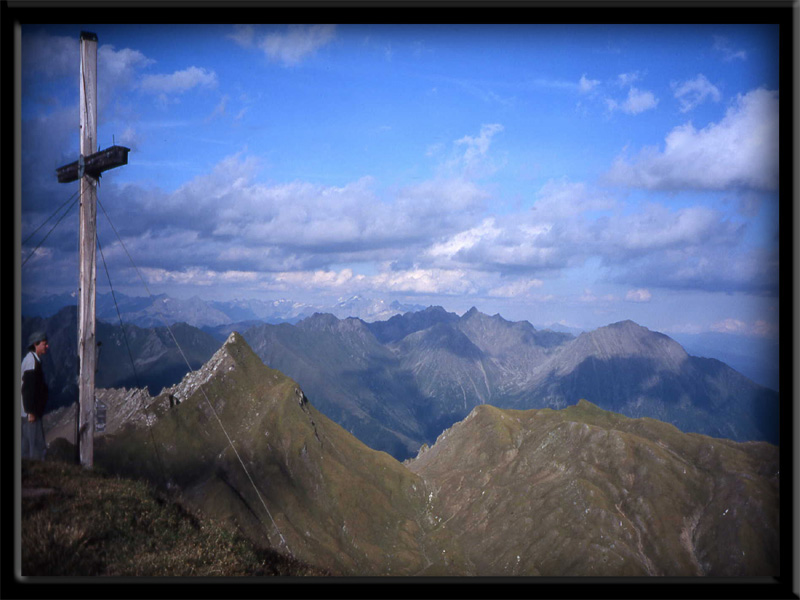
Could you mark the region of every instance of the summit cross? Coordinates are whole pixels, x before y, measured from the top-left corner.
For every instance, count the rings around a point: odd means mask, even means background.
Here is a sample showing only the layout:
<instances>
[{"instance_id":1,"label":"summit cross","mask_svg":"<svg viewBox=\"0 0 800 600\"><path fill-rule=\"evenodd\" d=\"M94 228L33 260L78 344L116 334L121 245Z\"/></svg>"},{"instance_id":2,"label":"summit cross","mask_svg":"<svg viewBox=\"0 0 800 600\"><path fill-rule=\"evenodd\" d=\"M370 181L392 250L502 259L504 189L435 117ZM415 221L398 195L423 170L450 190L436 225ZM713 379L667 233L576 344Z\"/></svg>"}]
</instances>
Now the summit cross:
<instances>
[{"instance_id":1,"label":"summit cross","mask_svg":"<svg viewBox=\"0 0 800 600\"><path fill-rule=\"evenodd\" d=\"M95 426L95 377L97 358L96 327L96 221L97 183L102 172L127 164L128 148L115 145L103 151L97 151L97 35L89 32L80 32L80 151L79 160L57 169L58 181L64 183L80 180L80 212L79 223L80 270L78 335L79 377L79 404L76 440L79 450L80 464L87 468L93 467L93 441Z\"/></svg>"}]
</instances>

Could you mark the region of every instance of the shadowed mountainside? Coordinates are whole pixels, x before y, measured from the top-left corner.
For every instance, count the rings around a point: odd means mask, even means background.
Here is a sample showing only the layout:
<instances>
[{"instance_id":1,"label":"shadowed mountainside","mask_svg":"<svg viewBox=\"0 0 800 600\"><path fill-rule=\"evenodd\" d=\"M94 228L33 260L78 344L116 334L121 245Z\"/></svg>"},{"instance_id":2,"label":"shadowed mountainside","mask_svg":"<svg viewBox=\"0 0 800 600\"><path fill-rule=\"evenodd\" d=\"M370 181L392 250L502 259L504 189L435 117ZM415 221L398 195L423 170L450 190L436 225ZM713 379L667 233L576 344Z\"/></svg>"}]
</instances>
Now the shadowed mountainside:
<instances>
[{"instance_id":1,"label":"shadowed mountainside","mask_svg":"<svg viewBox=\"0 0 800 600\"><path fill-rule=\"evenodd\" d=\"M467 416L476 405L487 404L503 408L564 408L584 398L601 407L633 417L653 417L673 424L683 430L741 441L758 440L779 443L779 394L753 382L719 361L689 356L675 340L629 321L612 324L574 338L568 334L537 330L527 322L510 322L497 315L487 316L473 308L461 317L435 306L424 311L395 316L384 322L368 323L318 314L295 325L259 325L243 333L260 358L303 384L322 411L372 447L390 452L399 460L413 455L422 443L431 443L442 430Z\"/></svg>"},{"instance_id":2,"label":"shadowed mountainside","mask_svg":"<svg viewBox=\"0 0 800 600\"><path fill-rule=\"evenodd\" d=\"M671 423L683 431L694 432L741 441L761 440L776 444L779 440L779 406L778 393L758 385L719 361L691 356L676 342L664 334L653 332L630 321L623 321L582 334L541 367L525 390L521 390L512 401L503 405L521 408L551 405L557 407L569 404L571 399L584 398L604 408L633 417L650 417Z\"/></svg>"}]
</instances>

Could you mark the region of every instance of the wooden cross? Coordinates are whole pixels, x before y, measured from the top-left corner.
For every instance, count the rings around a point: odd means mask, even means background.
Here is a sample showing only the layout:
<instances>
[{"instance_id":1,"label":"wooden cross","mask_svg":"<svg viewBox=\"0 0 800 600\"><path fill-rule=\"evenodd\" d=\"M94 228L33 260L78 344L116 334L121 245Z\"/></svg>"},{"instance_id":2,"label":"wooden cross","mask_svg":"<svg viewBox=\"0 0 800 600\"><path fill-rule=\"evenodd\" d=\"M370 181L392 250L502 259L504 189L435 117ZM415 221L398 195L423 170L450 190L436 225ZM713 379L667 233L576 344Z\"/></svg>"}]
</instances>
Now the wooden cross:
<instances>
[{"instance_id":1,"label":"wooden cross","mask_svg":"<svg viewBox=\"0 0 800 600\"><path fill-rule=\"evenodd\" d=\"M57 169L58 181L61 183L67 183L75 181L87 175L95 179L99 178L101 173L107 170L121 166L126 165L129 148L121 146L115 145L98 152Z\"/></svg>"},{"instance_id":2,"label":"wooden cross","mask_svg":"<svg viewBox=\"0 0 800 600\"><path fill-rule=\"evenodd\" d=\"M96 222L97 182L102 172L127 164L128 148L116 145L100 152L96 151L97 139L97 35L89 32L80 32L80 156L79 160L57 169L58 181L63 183L80 180L80 283L78 337L79 371L79 410L77 440L81 464L89 469L93 466L94 408L95 397L96 345L95 307L96 297Z\"/></svg>"}]
</instances>

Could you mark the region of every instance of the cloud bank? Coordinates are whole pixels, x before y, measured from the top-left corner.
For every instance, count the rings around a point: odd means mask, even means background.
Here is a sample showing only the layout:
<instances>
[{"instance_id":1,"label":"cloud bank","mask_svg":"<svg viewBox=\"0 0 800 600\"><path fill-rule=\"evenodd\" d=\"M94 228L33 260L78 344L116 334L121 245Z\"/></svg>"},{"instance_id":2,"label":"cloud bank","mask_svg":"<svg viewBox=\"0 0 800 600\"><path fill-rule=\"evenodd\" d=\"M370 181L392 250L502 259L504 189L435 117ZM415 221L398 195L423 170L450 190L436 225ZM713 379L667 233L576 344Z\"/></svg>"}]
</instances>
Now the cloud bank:
<instances>
[{"instance_id":1,"label":"cloud bank","mask_svg":"<svg viewBox=\"0 0 800 600\"><path fill-rule=\"evenodd\" d=\"M104 45L99 50L101 102L114 98L102 113L126 125L115 131L118 143L152 148L155 135L168 139L180 126L181 138L230 144L224 153L208 153L191 168L167 150L161 155L136 156L137 166L180 171L172 188L140 181L122 186L104 178L100 198L117 230L112 233L101 210L97 214L104 256L119 284L139 285L126 255L130 252L150 284L232 290L245 294L406 295L428 297L511 299L524 303L579 304L587 311L615 304L633 312L659 307L672 290L776 296L778 257L771 238L751 223L758 218L762 226L778 184L778 93L761 87L728 99L720 92L731 82L705 66L671 81L631 71L615 77L599 67L578 63L574 70L524 82L475 81L465 76L436 79L438 94L430 94L430 80L418 85L425 93L425 109L449 93L462 102L478 97L480 107L466 117L455 110L445 126L414 138L415 152L386 146L376 151L403 157L398 166L412 177L404 183L382 181L369 157L334 185L280 177L272 151L246 149L271 123L256 115L268 93L230 85L231 73L196 62L196 55L165 70L141 51ZM75 84L76 40L43 36L26 38L24 89L41 76L50 82L31 95L23 125L23 238L53 209L52 198L69 194L41 174L72 160L78 105L47 95L61 80ZM324 49L340 51L346 42L335 26L317 25L265 30L251 25L234 28L224 44L249 63L284 78L309 74L298 67ZM26 279L74 285L75 223L66 222L26 264ZM520 115L525 86L579 100L581 110L570 114L571 106L547 123L544 111ZM627 140L615 136L621 122L635 139L664 139L660 145L620 151ZM727 61L744 61L748 55L721 41L716 49ZM403 128L388 119L369 125L389 138ZM743 320L715 318L720 330L744 330ZM234 131L254 126L246 142L219 133L227 126ZM485 90L496 88L516 102L502 103ZM710 122L699 121L721 107L727 111ZM402 49L398 43L392 63L401 64ZM150 111L154 103L172 112ZM177 111L192 104L192 116ZM340 150L331 136L331 155ZM591 154L592 167L580 163ZM250 107L246 123L237 122Z\"/></svg>"},{"instance_id":2,"label":"cloud bank","mask_svg":"<svg viewBox=\"0 0 800 600\"><path fill-rule=\"evenodd\" d=\"M742 188L771 191L777 189L778 173L778 143L779 117L777 92L760 88L737 97L722 120L698 130L689 122L675 128L666 137L663 149L652 147L644 148L638 155L628 158L621 156L617 158L608 176L609 181L616 184L649 189L694 189L717 190Z\"/></svg>"}]
</instances>

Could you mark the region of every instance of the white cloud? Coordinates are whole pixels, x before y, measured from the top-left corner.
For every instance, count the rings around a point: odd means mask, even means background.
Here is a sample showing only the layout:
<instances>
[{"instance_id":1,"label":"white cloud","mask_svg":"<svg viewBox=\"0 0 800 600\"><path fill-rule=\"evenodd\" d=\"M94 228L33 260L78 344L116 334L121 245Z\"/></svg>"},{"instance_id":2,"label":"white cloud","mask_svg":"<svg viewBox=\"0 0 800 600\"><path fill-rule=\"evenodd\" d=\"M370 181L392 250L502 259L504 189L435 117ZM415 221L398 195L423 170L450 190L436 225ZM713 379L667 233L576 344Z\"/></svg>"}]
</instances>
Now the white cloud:
<instances>
[{"instance_id":1,"label":"white cloud","mask_svg":"<svg viewBox=\"0 0 800 600\"><path fill-rule=\"evenodd\" d=\"M206 117L205 121L208 122L219 116L225 115L227 105L230 99L229 95L225 94L222 97L219 103L208 117Z\"/></svg>"},{"instance_id":2,"label":"white cloud","mask_svg":"<svg viewBox=\"0 0 800 600\"><path fill-rule=\"evenodd\" d=\"M620 101L610 98L605 99L606 105L609 112L613 112L618 110L627 114L636 115L656 107L659 101L651 91L642 90L632 85L643 77L637 72L618 74L617 81L618 86L622 88L628 88L628 95L624 100Z\"/></svg>"},{"instance_id":3,"label":"white cloud","mask_svg":"<svg viewBox=\"0 0 800 600\"><path fill-rule=\"evenodd\" d=\"M155 268L146 267L140 269L142 274L151 285L161 285L166 284L184 286L190 288L198 286L207 288L221 286L246 286L251 287L265 282L265 274L254 271L224 270L215 270L210 268L193 266L181 269Z\"/></svg>"},{"instance_id":4,"label":"white cloud","mask_svg":"<svg viewBox=\"0 0 800 600\"><path fill-rule=\"evenodd\" d=\"M714 36L714 42L713 49L722 54L723 58L726 62L736 59L741 60L747 60L747 54L745 50L737 49L731 44L730 40L723 36Z\"/></svg>"},{"instance_id":5,"label":"white cloud","mask_svg":"<svg viewBox=\"0 0 800 600\"><path fill-rule=\"evenodd\" d=\"M226 36L234 41L239 45L246 48L253 47L255 36L255 29L252 25L248 24L246 25L234 25L234 31Z\"/></svg>"},{"instance_id":6,"label":"white cloud","mask_svg":"<svg viewBox=\"0 0 800 600\"><path fill-rule=\"evenodd\" d=\"M774 296L778 290L778 264L776 252L770 252L744 249L740 244L736 245L710 241L706 244L683 248L675 247L659 251L651 250L637 254L631 251L609 264L615 273L611 278L617 282L643 286L686 290L690 289L717 292L742 292L753 295Z\"/></svg>"},{"instance_id":7,"label":"white cloud","mask_svg":"<svg viewBox=\"0 0 800 600\"><path fill-rule=\"evenodd\" d=\"M590 304L617 302L617 297L612 294L608 294L601 296L597 296L590 288L585 288L581 296L578 297L578 301L583 303Z\"/></svg>"},{"instance_id":8,"label":"white cloud","mask_svg":"<svg viewBox=\"0 0 800 600\"><path fill-rule=\"evenodd\" d=\"M414 267L403 270L386 270L373 275L356 274L351 268L335 270L291 271L273 274L265 280L270 287L308 291L321 291L328 294L379 293L443 294L469 294L477 292L478 288L464 271L455 269L432 269Z\"/></svg>"},{"instance_id":9,"label":"white cloud","mask_svg":"<svg viewBox=\"0 0 800 600\"><path fill-rule=\"evenodd\" d=\"M398 292L424 294L474 294L479 290L466 271L458 269L437 269L413 268L408 270L385 272L369 278L373 287L392 292Z\"/></svg>"},{"instance_id":10,"label":"white cloud","mask_svg":"<svg viewBox=\"0 0 800 600\"><path fill-rule=\"evenodd\" d=\"M196 87L216 87L217 83L217 74L213 71L209 71L204 68L192 66L189 68L169 74L148 75L143 78L140 86L143 91L160 94L180 94Z\"/></svg>"},{"instance_id":11,"label":"white cloud","mask_svg":"<svg viewBox=\"0 0 800 600\"><path fill-rule=\"evenodd\" d=\"M757 293L770 292L774 283L773 257L748 251L741 247L748 225L745 221L731 219L726 213L700 205L674 209L653 203L640 207L633 207L595 192L582 183L551 182L543 187L533 210L488 218L435 241L420 256L436 267L465 269L472 273L496 273L515 278L522 277L541 279L568 269L582 267L590 260L596 260L604 275L617 283L635 286L627 299L631 301L646 301L652 287L686 288L710 290L751 290ZM508 283L503 281L492 290Z\"/></svg>"},{"instance_id":12,"label":"white cloud","mask_svg":"<svg viewBox=\"0 0 800 600\"><path fill-rule=\"evenodd\" d=\"M488 217L488 191L463 177L432 179L398 191L389 197L380 194L371 176L336 187L297 181L277 185L258 182L259 161L242 152L222 160L210 173L192 180L173 193L154 193L150 190L126 190L126 205L130 210L121 226L128 246L149 268L169 270L172 282L226 276L269 289L321 289L335 294L357 292L428 294L478 293L491 298L534 297L533 291L560 270L583 266L591 259L610 276L639 292L626 299L643 301L651 286L694 287L706 285L720 290L758 280L755 258L749 263L745 254L730 254L742 239L742 225L728 221L723 213L699 206L674 210L654 204L641 208L627 205L581 182L554 179L541 187L530 210ZM460 137L459 149L471 149L474 156L486 156L497 128L486 126L479 135ZM344 265L370 265L362 274ZM257 281L249 281L247 273L261 273ZM613 298L606 296L593 301L610 302ZM735 273L735 281L724 273Z\"/></svg>"},{"instance_id":13,"label":"white cloud","mask_svg":"<svg viewBox=\"0 0 800 600\"><path fill-rule=\"evenodd\" d=\"M420 220L436 217L445 224L462 221L462 217L475 213L483 209L489 197L488 193L475 183L466 179L458 177L432 179L415 185L407 186L398 192L396 202L398 206L398 214L393 216L400 220L394 224L395 228L409 219ZM425 231L435 231L435 227L425 227Z\"/></svg>"},{"instance_id":14,"label":"white cloud","mask_svg":"<svg viewBox=\"0 0 800 600\"><path fill-rule=\"evenodd\" d=\"M198 266L180 267L146 267L139 269L151 285L176 284L187 286L244 286L255 289L300 293L312 293L335 296L358 294L376 295L399 294L426 295L459 295L474 294L503 299L524 298L529 301L551 301L552 296L535 296L531 291L544 285L541 280L524 278L520 280L505 279L496 274L476 273L460 269L425 268L415 265L405 269L394 269L384 262L377 273L367 275L360 273L349 267L336 269L296 269L274 272L218 269Z\"/></svg>"},{"instance_id":15,"label":"white cloud","mask_svg":"<svg viewBox=\"0 0 800 600\"><path fill-rule=\"evenodd\" d=\"M622 87L626 87L630 86L635 82L640 80L641 76L639 72L633 72L629 73L623 73L618 76L617 81L618 85Z\"/></svg>"},{"instance_id":16,"label":"white cloud","mask_svg":"<svg viewBox=\"0 0 800 600\"><path fill-rule=\"evenodd\" d=\"M650 291L646 289L633 289L628 291L626 294L625 300L631 302L644 303L648 302L652 299L652 295Z\"/></svg>"},{"instance_id":17,"label":"white cloud","mask_svg":"<svg viewBox=\"0 0 800 600\"><path fill-rule=\"evenodd\" d=\"M484 156L488 150L492 136L503 130L503 126L499 124L486 124L481 127L480 135L476 137L466 136L454 142L459 145L464 145L467 147L464 157L465 162L469 163L473 159L478 156Z\"/></svg>"},{"instance_id":18,"label":"white cloud","mask_svg":"<svg viewBox=\"0 0 800 600\"><path fill-rule=\"evenodd\" d=\"M108 119L120 114L122 120L129 123L133 120L131 116L131 111L124 106L125 102L111 100L124 98L130 89L134 86L141 69L156 62L138 51L128 48L116 50L110 45L101 45L98 50L98 59L97 63L98 75L98 87L99 113Z\"/></svg>"},{"instance_id":19,"label":"white cloud","mask_svg":"<svg viewBox=\"0 0 800 600\"><path fill-rule=\"evenodd\" d=\"M39 102L43 100L49 104L46 110L51 110L58 105L54 95L47 97L38 95L32 98L26 94L28 86L40 85L46 81L53 82L66 78L68 86L78 77L80 62L80 43L78 37L54 36L38 33L22 35L22 66L23 92L28 100ZM146 57L142 52L128 48L117 50L112 45L104 44L98 47L97 54L99 112L107 120L110 113L117 112L119 103L110 101L109 99L123 97L138 75L139 70L156 62ZM74 101L77 107L77 92Z\"/></svg>"},{"instance_id":20,"label":"white cloud","mask_svg":"<svg viewBox=\"0 0 800 600\"><path fill-rule=\"evenodd\" d=\"M754 324L751 330L753 335L761 337L777 337L779 332L777 324L769 322L765 320L757 320Z\"/></svg>"},{"instance_id":21,"label":"white cloud","mask_svg":"<svg viewBox=\"0 0 800 600\"><path fill-rule=\"evenodd\" d=\"M543 287L543 281L539 279L522 278L491 289L487 292L490 297L501 298L512 298L525 297L529 295L532 289Z\"/></svg>"},{"instance_id":22,"label":"white cloud","mask_svg":"<svg viewBox=\"0 0 800 600\"><path fill-rule=\"evenodd\" d=\"M725 213L701 206L692 206L676 210L657 204L651 204L638 211L601 220L585 228L582 245L590 255L601 259L610 279L615 282L645 289L660 288L705 290L710 291L743 291L756 294L772 294L776 292L777 276L777 258L774 253L749 249L743 246L749 226L748 222L731 220Z\"/></svg>"},{"instance_id":23,"label":"white cloud","mask_svg":"<svg viewBox=\"0 0 800 600\"><path fill-rule=\"evenodd\" d=\"M136 130L132 127L128 127L115 139L116 143L127 147L133 150L137 150L140 143L140 139Z\"/></svg>"},{"instance_id":24,"label":"white cloud","mask_svg":"<svg viewBox=\"0 0 800 600\"><path fill-rule=\"evenodd\" d=\"M515 238L510 237L501 243L492 245L483 243L472 250L459 253L458 259L464 259L481 268L498 269L508 272L519 270L545 270L565 267L571 252L558 243L545 242L535 239L529 239L520 234L519 230L509 230Z\"/></svg>"},{"instance_id":25,"label":"white cloud","mask_svg":"<svg viewBox=\"0 0 800 600\"><path fill-rule=\"evenodd\" d=\"M584 182L570 182L564 178L559 180L550 180L543 185L537 193L535 201L531 209L537 222L551 223L580 215L589 211L599 211L608 210L616 206L616 202L611 198L597 190L591 190Z\"/></svg>"},{"instance_id":26,"label":"white cloud","mask_svg":"<svg viewBox=\"0 0 800 600\"><path fill-rule=\"evenodd\" d=\"M504 127L500 124L483 124L481 128L479 135L474 137L467 135L453 142L457 148L464 147L463 153L446 165L449 169L460 170L463 176L467 178L479 177L491 174L497 170L496 164L489 158L488 153L493 137L498 133L503 131Z\"/></svg>"},{"instance_id":27,"label":"white cloud","mask_svg":"<svg viewBox=\"0 0 800 600\"><path fill-rule=\"evenodd\" d=\"M273 185L256 181L260 162L242 152L226 158L207 174L191 180L171 194L157 194L141 189L127 191L136 198L125 206L135 206L122 226L128 236L141 239L146 230L163 232L143 244L151 265L214 265L214 269L279 271L294 269L306 270L357 262L391 261L405 264L418 252L470 227L485 208L486 192L474 183L461 179L441 179L426 181L400 190L390 197L379 197L372 177L364 177L341 186L328 186L299 181ZM183 241L202 240L203 256L194 256L169 249L170 242L179 239ZM433 263L438 257L429 255L426 260Z\"/></svg>"},{"instance_id":28,"label":"white cloud","mask_svg":"<svg viewBox=\"0 0 800 600\"><path fill-rule=\"evenodd\" d=\"M347 268L337 271L329 270L297 271L278 273L271 276L274 282L280 284L287 284L292 288L301 288L307 290L314 290L323 289L327 291L335 291L345 289L353 289L353 286L365 280L365 276L355 274L352 269Z\"/></svg>"},{"instance_id":29,"label":"white cloud","mask_svg":"<svg viewBox=\"0 0 800 600\"><path fill-rule=\"evenodd\" d=\"M295 66L314 53L320 48L331 42L335 36L335 25L323 25L303 26L295 25L289 27L285 33L271 33L266 35L258 41L258 45L271 60L279 62L287 66Z\"/></svg>"},{"instance_id":30,"label":"white cloud","mask_svg":"<svg viewBox=\"0 0 800 600\"><path fill-rule=\"evenodd\" d=\"M749 331L749 326L744 322L740 320L732 318L729 318L713 324L710 329L713 331L721 333L745 333Z\"/></svg>"},{"instance_id":31,"label":"white cloud","mask_svg":"<svg viewBox=\"0 0 800 600\"><path fill-rule=\"evenodd\" d=\"M778 93L760 88L737 98L721 121L697 131L690 122L675 128L667 135L663 151L653 147L644 148L637 157L630 161L620 157L616 160L609 174L610 180L615 183L652 189L675 189L684 188L707 189L725 189L737 187L772 190L777 187L778 167Z\"/></svg>"},{"instance_id":32,"label":"white cloud","mask_svg":"<svg viewBox=\"0 0 800 600\"><path fill-rule=\"evenodd\" d=\"M600 82L599 80L589 80L584 73L579 80L578 88L581 93L587 93L593 90Z\"/></svg>"},{"instance_id":33,"label":"white cloud","mask_svg":"<svg viewBox=\"0 0 800 600\"><path fill-rule=\"evenodd\" d=\"M281 32L260 33L253 25L247 25L235 25L231 33L226 36L243 48L257 48L263 51L270 61L281 63L285 66L295 66L314 54L318 49L330 43L335 38L335 25L291 25Z\"/></svg>"},{"instance_id":34,"label":"white cloud","mask_svg":"<svg viewBox=\"0 0 800 600\"><path fill-rule=\"evenodd\" d=\"M599 238L599 231L593 231L594 216L617 206L616 202L604 194L591 190L585 184L561 180L548 182L541 188L530 211L488 218L478 224L443 238L430 246L424 256L438 265L505 273L559 269L581 262L593 252L604 251L605 241Z\"/></svg>"},{"instance_id":35,"label":"white cloud","mask_svg":"<svg viewBox=\"0 0 800 600\"><path fill-rule=\"evenodd\" d=\"M434 258L452 258L460 252L466 249L470 249L483 240L489 240L490 243L494 241L501 232L501 230L495 226L495 220L492 218L487 218L480 225L458 233L442 242L434 244L427 250L427 254Z\"/></svg>"},{"instance_id":36,"label":"white cloud","mask_svg":"<svg viewBox=\"0 0 800 600\"><path fill-rule=\"evenodd\" d=\"M532 278L514 278L504 277L497 273L479 272L458 268L423 267L416 264L402 269L392 268L384 262L377 273L367 275L355 273L352 269L283 272L265 276L262 281L270 287L308 291L322 291L328 295L356 293L374 295L406 294L428 296L444 295L451 296L477 295L498 299L523 298L527 301L543 301L552 300L553 296L541 296L531 293L544 285L541 280Z\"/></svg>"},{"instance_id":37,"label":"white cloud","mask_svg":"<svg viewBox=\"0 0 800 600\"><path fill-rule=\"evenodd\" d=\"M559 235L550 235L550 226L532 221L529 215L512 215L501 218L487 218L481 224L446 237L442 241L430 246L422 256L439 266L447 267L467 268L476 271L506 273L563 267L565 259L563 249L558 245Z\"/></svg>"},{"instance_id":38,"label":"white cloud","mask_svg":"<svg viewBox=\"0 0 800 600\"><path fill-rule=\"evenodd\" d=\"M693 206L672 211L659 204L649 204L641 211L616 218L603 230L599 239L604 241L610 249L615 246L623 249L627 252L656 251L717 243L729 244L738 239L741 232L741 226L725 220L724 215L718 211L702 206Z\"/></svg>"},{"instance_id":39,"label":"white cloud","mask_svg":"<svg viewBox=\"0 0 800 600\"><path fill-rule=\"evenodd\" d=\"M621 102L611 99L607 99L607 106L610 111L620 110L625 113L635 115L654 108L658 105L658 100L652 92L639 90L639 88L631 87L628 92L628 96L625 101Z\"/></svg>"},{"instance_id":40,"label":"white cloud","mask_svg":"<svg viewBox=\"0 0 800 600\"><path fill-rule=\"evenodd\" d=\"M108 80L109 86L117 86L125 84L132 79L137 69L145 67L157 62L148 58L140 51L127 48L115 50L114 46L105 44L98 48L98 80L102 82Z\"/></svg>"},{"instance_id":41,"label":"white cloud","mask_svg":"<svg viewBox=\"0 0 800 600\"><path fill-rule=\"evenodd\" d=\"M687 112L693 109L700 104L709 99L718 102L722 96L719 91L702 73L693 79L680 83L673 83L674 96L681 103L681 112Z\"/></svg>"}]
</instances>

